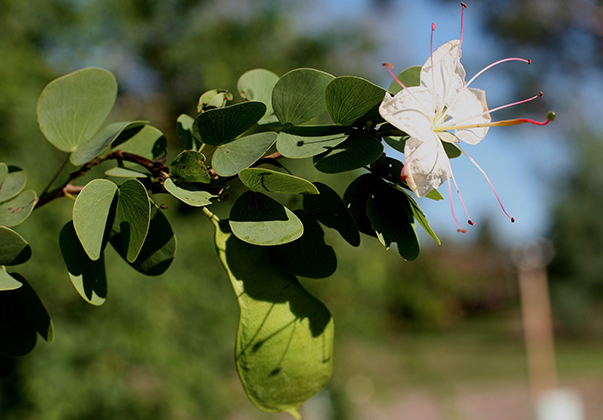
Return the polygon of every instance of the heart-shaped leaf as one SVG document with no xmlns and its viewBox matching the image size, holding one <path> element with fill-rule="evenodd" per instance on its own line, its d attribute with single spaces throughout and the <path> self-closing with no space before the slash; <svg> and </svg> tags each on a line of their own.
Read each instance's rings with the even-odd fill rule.
<svg viewBox="0 0 603 420">
<path fill-rule="evenodd" d="M 73 208 L 73 224 L 79 240 L 90 259 L 94 261 L 98 260 L 105 245 L 108 238 L 107 234 L 113 223 L 114 211 L 116 204 L 117 185 L 110 181 L 103 179 L 95 179 L 87 184 L 78 195 Z"/>
<path fill-rule="evenodd" d="M 270 71 L 263 69 L 253 69 L 245 73 L 239 78 L 237 86 L 240 95 L 246 100 L 263 102 L 267 107 L 266 112 L 260 123 L 267 117 L 274 114 L 272 103 L 272 92 L 275 85 L 279 79 L 277 75 Z"/>
<path fill-rule="evenodd" d="M 343 76 L 335 79 L 328 84 L 325 91 L 325 98 L 326 108 L 331 118 L 335 124 L 346 126 L 351 125 L 370 111 L 378 108 L 384 97 L 386 92 L 384 89 L 362 78 L 351 76 Z"/>
<path fill-rule="evenodd" d="M 96 134 L 113 107 L 117 93 L 117 83 L 114 76 L 108 71 L 97 68 L 86 68 L 61 77 L 48 84 L 40 96 L 37 106 L 37 118 L 40 129 L 45 136 L 55 147 L 65 152 L 73 152 L 86 143 Z"/>
<path fill-rule="evenodd" d="M 144 244 L 137 258 L 133 263 L 128 263 L 136 270 L 146 275 L 153 276 L 162 274 L 167 270 L 174 258 L 176 250 L 176 240 L 171 227 L 167 219 L 157 207 L 153 205 L 151 211 L 151 220 L 147 236 Z M 109 242 L 126 261 L 126 252 L 123 245 L 121 233 L 118 225 L 115 225 Z"/>
<path fill-rule="evenodd" d="M 346 140 L 351 133 L 351 129 L 346 127 L 328 126 L 301 126 L 299 127 L 286 127 L 282 129 L 278 136 L 277 149 L 283 156 L 290 158 L 300 159 L 314 156 L 329 150 Z"/>
<path fill-rule="evenodd" d="M 183 141 L 185 150 L 197 149 L 201 146 L 201 142 L 194 137 L 192 129 L 194 121 L 194 119 L 186 114 L 181 114 L 177 120 L 177 132 Z"/>
<path fill-rule="evenodd" d="M 361 133 L 357 134 L 352 134 L 347 140 L 332 148 L 328 151 L 313 158 L 315 167 L 322 172 L 331 173 L 335 173 L 347 171 L 360 168 L 373 162 L 380 157 L 383 152 L 383 146 L 381 142 L 371 135 Z"/>
<path fill-rule="evenodd" d="M 107 284 L 103 254 L 98 260 L 94 261 L 90 259 L 84 250 L 76 234 L 72 220 L 63 227 L 60 234 L 59 241 L 62 254 L 72 283 L 81 297 L 89 303 L 96 306 L 100 306 L 105 302 L 107 295 Z"/>
<path fill-rule="evenodd" d="M 36 293 L 24 277 L 17 273 L 9 273 L 13 278 L 23 285 L 17 289 L 0 292 L 0 355 L 12 357 L 22 356 L 30 352 L 35 346 L 38 332 L 50 344 L 54 339 L 54 330 L 52 322 L 45 308 Z"/>
<path fill-rule="evenodd" d="M 240 380 L 249 399 L 260 409 L 271 412 L 287 412 L 301 420 L 298 410 L 301 404 L 324 387 L 331 376 L 334 328 L 331 315 L 323 303 L 306 291 L 295 277 L 276 268 L 268 257 L 268 249 L 244 243 L 231 234 L 228 223 L 214 221 L 216 232 L 215 243 L 221 261 L 229 277 L 240 308 L 239 323 L 236 336 L 235 361 Z"/>
<path fill-rule="evenodd" d="M 322 183 L 316 182 L 315 186 L 319 189 L 320 195 L 305 195 L 303 199 L 303 206 L 311 215 L 326 226 L 337 230 L 345 240 L 353 246 L 359 246 L 360 242 L 360 237 L 358 229 L 346 205 L 336 192 L 328 186 Z"/>
<path fill-rule="evenodd" d="M 262 118 L 266 111 L 266 104 L 256 101 L 249 101 L 230 106 L 223 108 L 210 110 L 199 115 L 195 120 L 193 124 L 193 132 L 196 137 L 206 144 L 217 146 L 231 142 L 250 128 Z"/>
<path fill-rule="evenodd" d="M 306 212 L 301 210 L 296 210 L 295 213 L 303 224 L 304 232 L 300 238 L 287 244 L 269 247 L 270 255 L 274 264 L 289 274 L 317 279 L 329 277 L 336 271 L 337 265 L 337 259 L 334 250 L 325 243 L 323 230 L 315 218 Z"/>
<path fill-rule="evenodd" d="M 272 105 L 275 113 L 279 121 L 283 124 L 299 125 L 310 120 L 325 111 L 325 105 L 324 94 L 326 86 L 335 78 L 332 75 L 315 69 L 297 69 L 289 72 L 281 77 L 274 87 L 272 94 Z"/>
<path fill-rule="evenodd" d="M 33 209 L 37 198 L 34 190 L 28 190 L 23 192 L 14 198 L 11 199 L 0 204 L 0 226 L 6 226 L 11 227 L 16 226 L 23 222 L 30 214 Z"/>
<path fill-rule="evenodd" d="M 134 262 L 136 259 L 144 243 L 149 228 L 151 208 L 150 201 L 146 189 L 139 180 L 131 179 L 124 182 L 119 188 L 119 197 L 117 205 L 117 222 L 119 225 L 123 247 L 126 251 L 126 258 L 128 262 Z"/>
<path fill-rule="evenodd" d="M 81 146 L 70 155 L 70 160 L 73 165 L 81 165 L 88 162 L 96 157 L 117 138 L 122 131 L 144 125 L 145 121 L 136 121 L 132 122 L 118 122 L 110 124 L 102 129 L 87 142 Z"/>
<path fill-rule="evenodd" d="M 245 242 L 257 245 L 278 245 L 294 241 L 303 234 L 303 225 L 297 216 L 286 207 L 264 194 L 251 191 L 247 191 L 236 201 L 231 210 L 230 217 L 230 223 L 233 233 L 240 239 Z"/>
<path fill-rule="evenodd" d="M 179 181 L 208 183 L 211 181 L 211 177 L 208 166 L 205 161 L 205 156 L 199 152 L 191 150 L 185 150 L 176 157 L 170 166 L 170 170 L 172 177 Z"/>
<path fill-rule="evenodd" d="M 230 176 L 234 176 L 242 170 L 250 166 L 263 156 L 268 149 L 273 145 L 277 137 L 277 133 L 271 132 L 263 132 L 254 134 L 240 138 L 235 141 L 219 146 L 214 152 L 212 159 L 212 167 L 218 175 L 225 177 Z"/>
<path fill-rule="evenodd" d="M 319 194 L 318 189 L 310 182 L 302 178 L 276 171 L 262 168 L 251 168 L 242 170 L 239 174 L 239 178 L 243 184 L 252 190 L 259 192 L 285 193 L 290 194 Z"/>
<path fill-rule="evenodd" d="M 14 290 L 22 287 L 22 283 L 16 280 L 5 270 L 0 268 L 0 291 Z"/>
<path fill-rule="evenodd" d="M 198 188 L 189 184 L 183 183 L 176 184 L 169 178 L 165 181 L 164 186 L 168 192 L 181 201 L 191 206 L 198 207 L 206 206 L 212 204 L 210 199 L 216 197 L 216 196 L 207 191 Z"/>
<path fill-rule="evenodd" d="M 399 74 L 397 77 L 406 87 L 419 86 L 420 84 L 420 78 L 421 66 L 414 66 L 409 68 L 408 68 Z M 389 92 L 393 95 L 399 92 L 403 89 L 399 83 L 395 79 L 390 83 Z"/>
<path fill-rule="evenodd" d="M 21 168 L 14 166 L 8 166 L 4 163 L 0 163 L 0 203 L 14 197 L 20 192 L 21 192 L 26 183 L 26 173 Z"/>
<path fill-rule="evenodd" d="M 32 254 L 31 248 L 27 242 L 16 232 L 6 227 L 0 226 L 0 265 L 16 265 L 24 263 L 29 260 Z"/>
</svg>

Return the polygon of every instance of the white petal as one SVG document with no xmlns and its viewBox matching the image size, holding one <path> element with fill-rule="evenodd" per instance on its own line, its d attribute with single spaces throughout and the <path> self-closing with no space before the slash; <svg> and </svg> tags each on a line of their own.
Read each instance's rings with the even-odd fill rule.
<svg viewBox="0 0 603 420">
<path fill-rule="evenodd" d="M 444 124 L 452 126 L 456 124 L 464 126 L 486 124 L 491 122 L 491 117 L 489 113 L 485 113 L 488 109 L 485 91 L 480 89 L 468 88 L 463 90 L 459 96 L 458 100 L 446 111 L 452 118 Z M 486 135 L 488 131 L 488 127 L 478 127 L 474 128 L 455 130 L 455 134 L 460 140 L 473 145 L 479 143 Z"/>
<path fill-rule="evenodd" d="M 420 140 L 412 137 L 406 141 L 404 154 L 406 162 L 404 169 L 404 175 L 409 186 L 418 197 L 424 196 L 434 189 L 436 189 L 445 181 L 449 179 L 452 173 L 449 160 L 441 142 L 436 134 L 432 132 L 430 137 Z"/>
<path fill-rule="evenodd" d="M 460 62 L 461 53 L 459 49 L 460 44 L 460 40 L 452 40 L 440 46 L 437 50 L 433 52 L 433 56 L 427 59 L 422 68 L 420 76 L 421 86 L 428 88 L 434 92 L 436 110 L 442 110 L 444 106 L 448 106 L 450 101 L 455 99 L 460 91 L 464 88 L 466 73 L 464 68 Z M 433 72 L 432 69 L 432 59 L 433 58 Z"/>
<path fill-rule="evenodd" d="M 432 99 L 430 90 L 418 87 L 410 87 L 412 88 L 402 90 L 392 97 L 388 92 L 385 97 L 380 106 L 379 110 L 381 115 L 384 119 L 395 127 L 405 132 L 409 135 L 420 139 L 433 133 L 433 115 L 429 116 L 425 112 L 431 108 Z"/>
</svg>

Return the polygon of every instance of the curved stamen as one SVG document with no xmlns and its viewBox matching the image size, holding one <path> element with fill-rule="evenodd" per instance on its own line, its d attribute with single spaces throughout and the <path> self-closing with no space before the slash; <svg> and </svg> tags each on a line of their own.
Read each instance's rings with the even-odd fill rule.
<svg viewBox="0 0 603 420">
<path fill-rule="evenodd" d="M 543 96 L 543 92 L 539 92 L 539 94 L 526 99 L 508 104 L 489 110 L 484 111 L 483 113 L 479 114 L 454 122 L 453 124 L 459 124 L 463 122 L 467 121 L 483 116 L 487 114 L 491 114 L 494 112 L 513 106 L 525 103 L 534 100 Z M 453 118 L 450 122 L 452 123 Z"/>
<path fill-rule="evenodd" d="M 430 49 L 430 60 L 431 66 L 432 82 L 432 86 L 435 87 L 435 77 L 434 75 L 435 71 L 433 61 L 433 35 L 436 28 L 436 26 L 435 22 L 433 22 L 431 28 Z M 435 110 L 435 94 L 433 94 L 432 97 L 432 109 Z"/>
<path fill-rule="evenodd" d="M 452 215 L 454 220 L 458 227 L 457 231 L 461 233 L 467 233 L 467 230 L 461 228 L 461 226 L 457 219 L 454 211 L 454 207 L 452 197 L 451 184 L 449 179 L 448 181 L 448 187 L 450 206 Z"/>
<path fill-rule="evenodd" d="M 464 12 L 467 7 L 467 6 L 463 1 L 461 4 L 462 8 L 461 17 L 461 31 L 459 44 L 457 52 L 457 59 L 458 61 L 460 57 L 460 53 L 463 40 L 464 30 Z"/>
<path fill-rule="evenodd" d="M 419 101 L 408 87 L 401 81 L 399 79 L 392 71 L 393 67 L 394 66 L 390 63 L 386 62 L 381 64 L 388 69 L 387 70 L 395 81 L 405 90 L 409 93 L 416 102 L 420 104 L 424 111 L 426 116 L 430 114 L 430 112 L 426 109 L 422 102 Z"/>
<path fill-rule="evenodd" d="M 518 119 L 504 120 L 495 122 L 485 123 L 475 123 L 477 124 L 439 126 L 434 129 L 434 131 L 443 131 L 464 129 L 479 128 L 487 127 L 506 126 L 521 125 L 519 124 L 530 123 L 536 125 L 543 126 L 549 123 L 554 120 L 554 113 L 548 113 L 546 121 L 541 122 L 526 118 Z"/>
<path fill-rule="evenodd" d="M 473 226 L 476 223 L 471 220 L 471 219 L 466 208 L 465 204 L 454 176 L 451 168 L 450 167 L 450 172 L 451 178 L 455 186 L 456 191 L 461 203 L 469 224 Z"/>
<path fill-rule="evenodd" d="M 478 165 L 476 161 L 467 154 L 456 142 L 452 144 L 459 149 L 463 154 L 469 158 L 471 162 L 475 165 L 485 178 L 494 193 L 497 200 L 503 212 L 511 221 L 513 224 L 516 220 L 508 214 L 503 205 L 494 187 L 489 178 L 483 169 Z"/>
</svg>

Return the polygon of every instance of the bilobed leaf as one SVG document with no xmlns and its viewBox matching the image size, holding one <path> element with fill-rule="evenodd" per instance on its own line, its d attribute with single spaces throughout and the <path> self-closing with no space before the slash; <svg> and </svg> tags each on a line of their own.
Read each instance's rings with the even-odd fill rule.
<svg viewBox="0 0 603 420">
<path fill-rule="evenodd" d="M 341 143 L 347 139 L 351 133 L 351 129 L 347 127 L 329 126 L 306 126 L 294 127 L 292 126 L 283 128 L 278 135 L 277 150 L 285 157 L 298 159 L 310 157 L 320 154 Z"/>
<path fill-rule="evenodd" d="M 136 121 L 132 122 L 118 122 L 110 124 L 102 129 L 87 142 L 76 149 L 70 156 L 70 160 L 72 164 L 77 166 L 88 162 L 96 157 L 117 138 L 122 131 L 144 125 L 145 121 Z"/>
<path fill-rule="evenodd" d="M 8 166 L 4 163 L 0 163 L 0 203 L 14 197 L 23 189 L 26 183 L 26 175 L 25 171 L 18 167 L 14 166 Z"/>
<path fill-rule="evenodd" d="M 383 152 L 383 146 L 381 142 L 371 135 L 361 133 L 353 134 L 347 140 L 325 152 L 313 158 L 315 168 L 322 172 L 329 173 L 335 173 L 347 171 L 360 168 L 371 163 L 380 157 Z"/>
<path fill-rule="evenodd" d="M 34 190 L 28 190 L 21 193 L 17 196 L 0 204 L 0 226 L 4 226 L 11 227 L 16 226 L 23 222 L 30 214 L 35 204 L 37 198 Z"/>
<path fill-rule="evenodd" d="M 117 206 L 117 222 L 120 228 L 122 243 L 123 247 L 126 251 L 126 258 L 128 262 L 134 262 L 136 259 L 144 243 L 149 227 L 150 220 L 151 206 L 147 191 L 140 181 L 132 179 L 124 182 L 119 188 L 119 196 Z"/>
<path fill-rule="evenodd" d="M 370 111 L 378 108 L 384 97 L 386 92 L 384 89 L 372 83 L 365 79 L 353 76 L 342 76 L 331 81 L 326 87 L 325 94 L 326 109 L 334 123 L 345 126 L 351 125 Z"/>
<path fill-rule="evenodd" d="M 78 195 L 73 208 L 73 224 L 78 237 L 86 253 L 91 260 L 95 261 L 99 259 L 107 239 L 107 226 L 109 230 L 113 223 L 112 216 L 115 205 L 115 199 L 118 187 L 113 182 L 103 179 L 95 179 L 87 184 Z"/>
<path fill-rule="evenodd" d="M 217 146 L 231 142 L 250 128 L 262 118 L 266 111 L 266 104 L 256 101 L 248 101 L 218 109 L 210 110 L 199 115 L 195 120 L 193 124 L 193 132 L 196 137 L 206 144 Z"/>
<path fill-rule="evenodd" d="M 185 150 L 196 149 L 200 148 L 201 142 L 194 137 L 192 130 L 194 119 L 186 114 L 181 114 L 177 120 L 177 132 L 183 141 Z"/>
<path fill-rule="evenodd" d="M 259 192 L 285 193 L 290 194 L 319 194 L 318 189 L 310 182 L 302 178 L 276 171 L 262 168 L 251 168 L 242 170 L 239 174 L 239 178 L 243 184 L 252 190 Z"/>
<path fill-rule="evenodd" d="M 260 409 L 270 412 L 287 412 L 301 420 L 298 410 L 300 405 L 326 385 L 332 373 L 333 341 L 334 330 L 332 317 L 325 305 L 305 290 L 295 276 L 284 273 L 272 265 L 267 255 L 268 249 L 244 243 L 231 234 L 228 223 L 214 220 L 216 228 L 216 248 L 221 261 L 229 277 L 240 307 L 239 325 L 237 331 L 235 353 L 235 361 L 240 380 L 249 399 Z"/>
<path fill-rule="evenodd" d="M 317 116 L 326 110 L 325 105 L 324 94 L 326 86 L 335 78 L 332 75 L 315 69 L 297 69 L 289 72 L 282 76 L 276 84 L 272 92 L 272 105 L 275 113 L 279 121 L 283 124 L 299 125 Z"/>
<path fill-rule="evenodd" d="M 349 185 L 344 194 L 343 199 L 347 205 L 359 231 L 371 236 L 377 236 L 367 215 L 366 209 L 368 200 L 376 190 L 387 185 L 380 177 L 370 174 L 364 174 L 357 178 Z"/>
<path fill-rule="evenodd" d="M 329 277 L 336 271 L 337 265 L 337 261 L 335 253 L 333 249 L 324 242 L 324 232 L 315 218 L 306 212 L 301 210 L 296 210 L 295 213 L 302 222 L 304 229 L 303 235 L 298 239 L 289 243 L 268 248 L 273 263 L 286 272 L 290 274 L 317 279 Z"/>
<path fill-rule="evenodd" d="M 209 172 L 209 167 L 205 161 L 205 156 L 199 152 L 191 150 L 185 150 L 178 155 L 170 165 L 170 171 L 172 176 L 179 181 L 209 183 L 211 180 L 211 176 Z"/>
<path fill-rule="evenodd" d="M 343 201 L 335 191 L 325 184 L 317 182 L 315 184 L 321 194 L 317 195 L 306 195 L 303 199 L 303 206 L 311 215 L 326 226 L 333 229 L 337 230 L 345 240 L 353 246 L 359 246 L 360 242 L 360 235 L 353 218 L 347 207 Z"/>
<path fill-rule="evenodd" d="M 69 274 L 70 280 L 81 297 L 89 303 L 96 306 L 100 306 L 105 302 L 107 295 L 107 285 L 104 260 L 103 254 L 95 261 L 91 260 L 84 250 L 76 234 L 72 220 L 62 228 L 59 238 L 59 242 L 62 254 Z"/>
<path fill-rule="evenodd" d="M 414 222 L 409 202 L 406 194 L 394 188 L 388 186 L 386 187 L 377 189 L 368 199 L 366 210 L 373 227 L 380 241 L 388 250 L 392 242 L 396 242 L 398 247 L 399 254 L 405 259 L 411 261 L 418 257 L 420 250 L 418 239 L 414 227 Z"/>
<path fill-rule="evenodd" d="M 260 123 L 269 116 L 274 114 L 272 103 L 272 92 L 275 85 L 279 79 L 277 75 L 270 71 L 263 69 L 253 69 L 243 74 L 238 81 L 237 88 L 241 96 L 245 99 L 251 101 L 259 101 L 264 103 L 267 106 L 265 114 Z"/>
<path fill-rule="evenodd" d="M 96 134 L 113 107 L 117 93 L 117 83 L 114 76 L 108 71 L 97 68 L 86 68 L 61 77 L 48 84 L 40 96 L 37 106 L 37 116 L 40 129 L 45 136 L 55 147 L 65 152 L 73 152 L 86 143 Z"/>
<path fill-rule="evenodd" d="M 167 141 L 162 132 L 156 128 L 149 125 L 144 125 L 131 128 L 122 131 L 112 144 L 112 151 L 119 150 L 125 152 L 135 154 L 154 161 L 166 153 Z"/>
<path fill-rule="evenodd" d="M 14 290 L 22 287 L 22 283 L 14 279 L 8 272 L 1 268 L 0 269 L 0 292 L 10 290 Z"/>
<path fill-rule="evenodd" d="M 22 356 L 30 352 L 35 346 L 38 332 L 49 344 L 54 340 L 54 328 L 49 315 L 36 293 L 24 277 L 17 273 L 9 273 L 15 280 L 23 285 L 17 289 L 0 291 L 0 355 L 12 357 Z"/>
<path fill-rule="evenodd" d="M 0 226 L 0 265 L 16 265 L 24 263 L 29 260 L 32 254 L 31 248 L 28 243 L 16 232 L 4 226 Z"/>
<path fill-rule="evenodd" d="M 263 156 L 266 152 L 274 143 L 277 137 L 277 133 L 273 132 L 262 132 L 243 137 L 229 143 L 217 147 L 212 158 L 212 167 L 217 174 L 224 177 L 235 175 L 244 169 L 250 166 Z"/>
<path fill-rule="evenodd" d="M 162 274 L 167 270 L 174 258 L 176 250 L 176 238 L 167 219 L 154 204 L 151 209 L 151 220 L 147 236 L 144 244 L 137 258 L 133 263 L 129 263 L 134 269 L 146 275 L 153 276 Z M 119 225 L 115 225 L 111 234 L 110 243 L 122 257 L 126 260 L 126 251 L 124 248 L 121 233 L 119 229 Z"/>
<path fill-rule="evenodd" d="M 251 191 L 247 191 L 236 201 L 231 210 L 230 217 L 230 224 L 234 235 L 245 242 L 257 245 L 278 245 L 294 241 L 303 234 L 303 225 L 296 215 L 281 204 L 264 194 Z"/>
<path fill-rule="evenodd" d="M 421 66 L 415 66 L 408 68 L 402 72 L 397 76 L 400 81 L 407 87 L 418 86 L 420 85 L 420 78 Z M 394 95 L 403 89 L 399 83 L 395 79 L 390 83 L 389 92 Z"/>
<path fill-rule="evenodd" d="M 210 199 L 216 197 L 216 196 L 207 191 L 199 189 L 197 187 L 184 183 L 175 184 L 173 180 L 168 178 L 165 182 L 164 186 L 168 192 L 181 201 L 191 206 L 198 207 L 206 206 L 212 204 Z"/>
</svg>

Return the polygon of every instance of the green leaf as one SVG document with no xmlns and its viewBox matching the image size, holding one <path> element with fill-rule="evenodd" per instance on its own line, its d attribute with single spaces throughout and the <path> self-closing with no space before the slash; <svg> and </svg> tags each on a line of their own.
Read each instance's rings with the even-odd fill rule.
<svg viewBox="0 0 603 420">
<path fill-rule="evenodd" d="M 401 172 L 403 168 L 403 163 L 396 159 L 386 156 L 382 156 L 370 165 L 372 173 L 385 179 L 393 183 L 399 183 L 401 176 Z"/>
<path fill-rule="evenodd" d="M 410 136 L 385 136 L 387 137 L 383 137 L 383 139 L 386 143 L 387 144 L 394 149 L 402 153 L 404 153 L 404 149 L 406 141 L 406 140 L 410 138 Z"/>
<path fill-rule="evenodd" d="M 422 211 L 418 205 L 408 194 L 404 193 L 405 194 L 410 205 L 411 211 L 414 218 L 425 230 L 433 239 L 438 245 L 441 245 L 441 242 L 431 227 L 427 219 Z M 434 191 L 438 190 L 431 190 Z"/>
<path fill-rule="evenodd" d="M 3 202 L 0 206 L 0 226 L 5 226 L 9 227 L 16 226 L 23 222 L 30 214 L 33 209 L 37 198 L 34 190 L 27 190 L 8 201 Z"/>
<path fill-rule="evenodd" d="M 275 85 L 279 79 L 277 75 L 270 71 L 263 69 L 253 69 L 243 74 L 238 81 L 237 88 L 241 96 L 245 99 L 251 101 L 259 101 L 264 103 L 267 107 L 265 115 L 259 123 L 262 124 L 270 116 L 274 114 L 274 111 L 272 105 L 272 92 Z"/>
<path fill-rule="evenodd" d="M 239 178 L 243 184 L 252 190 L 260 192 L 282 193 L 293 194 L 319 194 L 318 189 L 310 182 L 302 178 L 276 171 L 262 168 L 251 168 L 242 170 L 239 174 Z"/>
<path fill-rule="evenodd" d="M 17 289 L 22 287 L 22 283 L 14 279 L 8 272 L 1 268 L 0 269 L 0 291 L 13 290 Z"/>
<path fill-rule="evenodd" d="M 163 274 L 169 267 L 174 258 L 176 250 L 176 238 L 167 219 L 163 214 L 156 206 L 152 206 L 151 211 L 151 219 L 147 236 L 144 244 L 136 260 L 132 263 L 127 262 L 136 270 L 146 275 L 153 276 Z M 115 225 L 110 238 L 110 243 L 123 258 L 127 261 L 126 256 L 126 252 L 123 245 L 121 233 L 118 225 Z"/>
<path fill-rule="evenodd" d="M 334 329 L 332 317 L 325 305 L 305 290 L 294 276 L 286 274 L 274 267 L 267 255 L 268 249 L 247 244 L 237 239 L 231 232 L 227 223 L 214 221 L 216 228 L 216 248 L 221 261 L 229 277 L 240 307 L 240 314 L 236 340 L 235 361 L 240 380 L 249 399 L 260 409 L 270 412 L 287 412 L 301 420 L 298 409 L 301 404 L 319 391 L 327 384 L 332 372 L 333 344 Z"/>
<path fill-rule="evenodd" d="M 55 80 L 48 84 L 40 96 L 37 106 L 37 118 L 40 129 L 45 136 L 55 147 L 65 152 L 73 152 L 86 143 L 96 134 L 113 107 L 117 93 L 117 83 L 114 76 L 108 71 L 97 68 L 87 68 L 66 75 Z"/>
<path fill-rule="evenodd" d="M 73 208 L 73 224 L 79 240 L 90 259 L 95 261 L 99 259 L 108 238 L 107 235 L 108 228 L 110 229 L 113 223 L 112 217 L 114 213 L 116 202 L 117 185 L 110 181 L 102 179 L 95 179 L 87 184 L 78 195 Z"/>
<path fill-rule="evenodd" d="M 144 125 L 145 121 L 137 121 L 133 122 L 119 122 L 110 124 L 97 133 L 93 138 L 81 146 L 70 155 L 70 160 L 73 165 L 82 165 L 90 161 L 96 157 L 119 136 L 122 131 Z"/>
<path fill-rule="evenodd" d="M 146 178 L 151 175 L 121 167 L 114 167 L 104 172 L 106 176 L 118 177 L 129 178 Z"/>
<path fill-rule="evenodd" d="M 257 245 L 279 245 L 294 241 L 303 235 L 303 225 L 296 215 L 281 204 L 264 194 L 251 191 L 246 191 L 234 204 L 230 213 L 230 223 L 233 233 L 240 239 L 245 242 Z"/>
<path fill-rule="evenodd" d="M 193 149 L 197 150 L 201 146 L 201 142 L 194 137 L 192 129 L 194 120 L 193 118 L 186 114 L 181 114 L 177 120 L 177 131 L 182 140 L 184 144 L 184 148 L 188 150 Z"/>
<path fill-rule="evenodd" d="M 394 188 L 389 187 L 379 188 L 369 197 L 366 208 L 367 214 L 380 241 L 388 250 L 392 242 L 397 242 L 399 254 L 405 259 L 411 261 L 418 257 L 420 250 L 418 239 L 415 232 L 413 219 L 409 201 L 406 194 Z"/>
<path fill-rule="evenodd" d="M 23 189 L 26 183 L 26 173 L 21 168 L 14 166 L 8 166 L 4 163 L 0 163 L 0 203 L 14 197 Z"/>
<path fill-rule="evenodd" d="M 201 95 L 198 103 L 197 110 L 200 113 L 212 109 L 225 107 L 227 102 L 228 101 L 233 99 L 233 95 L 226 89 L 214 89 L 208 91 Z"/>
<path fill-rule="evenodd" d="M 146 189 L 139 180 L 132 179 L 124 182 L 119 188 L 119 196 L 117 206 L 117 218 L 116 220 L 119 225 L 122 239 L 123 248 L 126 249 L 126 258 L 128 262 L 134 262 L 136 259 L 145 241 L 149 227 L 151 208 L 150 201 Z"/>
<path fill-rule="evenodd" d="M 24 277 L 17 273 L 9 274 L 17 281 L 23 285 L 19 288 L 0 292 L 0 355 L 12 357 L 22 356 L 30 352 L 35 346 L 38 332 L 50 344 L 54 338 L 54 329 L 50 317 L 36 293 Z"/>
<path fill-rule="evenodd" d="M 326 110 L 325 105 L 324 94 L 326 86 L 335 78 L 332 75 L 315 69 L 297 69 L 289 72 L 282 76 L 274 87 L 272 94 L 272 105 L 275 113 L 279 121 L 283 124 L 299 125 L 317 116 Z"/>
<path fill-rule="evenodd" d="M 439 192 L 438 190 L 433 189 L 424 197 L 437 201 L 443 200 L 443 196 Z"/>
<path fill-rule="evenodd" d="M 359 231 L 368 235 L 377 237 L 373 228 L 370 220 L 367 215 L 366 209 L 368 200 L 376 190 L 387 185 L 380 177 L 370 174 L 364 174 L 353 181 L 346 190 L 343 197 L 344 202 L 346 203 Z"/>
<path fill-rule="evenodd" d="M 193 124 L 193 132 L 196 137 L 206 144 L 217 146 L 231 142 L 250 128 L 262 118 L 266 111 L 266 104 L 256 101 L 249 101 L 230 106 L 223 108 L 210 110 L 199 115 L 195 120 Z"/>
<path fill-rule="evenodd" d="M 351 76 L 342 76 L 331 81 L 327 86 L 325 92 L 325 98 L 326 108 L 331 118 L 335 124 L 346 126 L 350 126 L 366 114 L 377 109 L 384 98 L 386 91 L 382 88 L 362 78 Z"/>
<path fill-rule="evenodd" d="M 189 184 L 183 183 L 175 184 L 173 180 L 168 178 L 164 184 L 165 189 L 176 198 L 191 206 L 198 207 L 206 206 L 212 204 L 210 200 L 212 198 L 217 197 L 209 192 L 198 188 Z"/>
<path fill-rule="evenodd" d="M 16 232 L 6 227 L 0 226 L 0 265 L 16 265 L 24 263 L 29 260 L 32 254 L 31 248 L 28 243 L 23 237 Z"/>
<path fill-rule="evenodd" d="M 408 87 L 416 86 L 420 86 L 420 78 L 421 66 L 414 66 L 405 70 L 398 75 L 398 79 Z M 390 83 L 389 92 L 393 95 L 399 92 L 403 89 L 399 83 L 395 79 Z"/>
<path fill-rule="evenodd" d="M 170 165 L 170 170 L 172 177 L 179 181 L 208 183 L 211 181 L 211 177 L 208 166 L 205 161 L 205 156 L 199 152 L 191 150 L 185 150 L 178 155 Z"/>
<path fill-rule="evenodd" d="M 328 186 L 322 183 L 316 182 L 315 186 L 319 189 L 320 195 L 307 195 L 303 197 L 303 206 L 311 215 L 326 226 L 333 229 L 337 230 L 345 240 L 353 246 L 359 246 L 360 242 L 360 237 L 358 229 L 346 205 L 336 192 Z"/>
<path fill-rule="evenodd" d="M 300 238 L 292 242 L 280 246 L 269 247 L 269 252 L 273 263 L 287 273 L 295 275 L 317 279 L 329 277 L 336 271 L 337 265 L 337 261 L 335 253 L 333 249 L 324 242 L 324 232 L 316 219 L 305 211 L 297 210 L 294 213 L 298 216 L 302 223 L 304 228 L 304 233 Z"/>
<path fill-rule="evenodd" d="M 381 142 L 374 137 L 370 135 L 362 133 L 353 133 L 347 140 L 326 152 L 316 156 L 313 159 L 315 168 L 322 172 L 329 173 L 335 173 L 358 169 L 371 163 L 380 157 L 383 152 L 383 146 Z"/>
<path fill-rule="evenodd" d="M 250 166 L 263 156 L 268 149 L 273 145 L 277 137 L 277 133 L 271 132 L 263 132 L 254 134 L 240 138 L 235 141 L 217 147 L 212 158 L 212 167 L 218 175 L 225 177 L 230 176 L 234 176 L 242 170 Z"/>
<path fill-rule="evenodd" d="M 447 142 L 442 142 L 442 144 L 447 155 L 449 159 L 450 159 L 456 158 L 462 155 L 462 152 L 456 147 L 452 144 Z"/>
<path fill-rule="evenodd" d="M 285 157 L 298 159 L 310 157 L 320 154 L 341 143 L 347 139 L 351 133 L 351 129 L 347 127 L 327 126 L 303 126 L 299 127 L 284 127 L 278 135 L 277 150 Z"/>
<path fill-rule="evenodd" d="M 95 261 L 91 260 L 84 250 L 78 238 L 71 220 L 63 228 L 60 233 L 59 242 L 62 254 L 72 283 L 79 294 L 84 300 L 93 305 L 98 306 L 102 305 L 105 301 L 107 296 L 107 285 L 104 260 L 103 254 Z"/>
<path fill-rule="evenodd" d="M 135 154 L 151 160 L 155 160 L 162 156 L 166 153 L 167 141 L 162 132 L 156 128 L 148 125 L 144 125 L 127 129 L 121 132 L 118 137 L 114 141 L 112 145 L 112 151 L 119 150 L 125 152 Z"/>
</svg>

